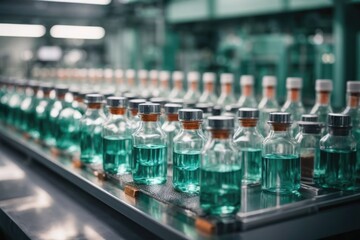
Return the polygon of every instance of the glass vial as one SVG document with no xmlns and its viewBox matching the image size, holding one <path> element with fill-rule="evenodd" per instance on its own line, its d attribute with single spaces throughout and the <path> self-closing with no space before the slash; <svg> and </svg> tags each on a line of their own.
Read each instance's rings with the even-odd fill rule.
<svg viewBox="0 0 360 240">
<path fill-rule="evenodd" d="M 319 119 L 319 122 L 326 123 L 328 114 L 333 112 L 332 109 L 331 104 L 330 106 L 331 93 L 333 89 L 333 85 L 331 80 L 327 80 L 319 79 L 320 80 L 316 80 L 315 88 L 316 92 L 316 102 L 312 109 L 311 108 L 310 114 L 314 114 L 318 115 Z"/>
<path fill-rule="evenodd" d="M 201 103 L 216 103 L 217 99 L 216 95 L 214 92 L 215 83 L 216 77 L 215 73 L 207 72 L 203 74 L 203 82 L 204 90 L 202 95 L 200 96 L 199 101 Z"/>
<path fill-rule="evenodd" d="M 287 112 L 291 114 L 292 120 L 292 125 L 291 129 L 292 135 L 293 136 L 295 137 L 298 132 L 299 131 L 297 122 L 300 121 L 302 115 L 305 114 L 305 110 L 302 103 L 301 99 L 302 79 L 303 78 L 288 77 L 286 81 L 287 95 L 287 99 L 282 108 L 281 109 L 282 112 Z"/>
<path fill-rule="evenodd" d="M 105 120 L 105 116 L 103 112 L 103 96 L 99 94 L 88 94 L 85 98 L 85 102 L 87 105 L 87 109 L 85 113 L 80 121 L 80 152 L 81 150 L 80 159 L 83 163 L 102 163 L 103 156 L 102 155 L 102 150 L 103 150 L 101 133 L 102 131 L 102 125 Z"/>
<path fill-rule="evenodd" d="M 263 138 L 257 129 L 257 124 L 259 117 L 259 110 L 254 108 L 240 108 L 238 112 L 239 126 L 233 137 L 233 141 L 237 149 L 240 156 L 242 176 L 242 184 L 261 184 L 261 168 L 262 160 L 261 155 Z"/>
<path fill-rule="evenodd" d="M 320 160 L 320 151 L 319 144 L 322 134 L 323 123 L 317 122 L 318 118 L 317 115 L 309 115 L 315 118 L 313 122 L 305 121 L 300 121 L 299 123 L 300 131 L 297 135 L 295 139 L 299 143 L 300 149 L 301 174 L 301 181 L 308 184 L 314 184 L 318 176 L 318 172 Z M 301 118 L 307 120 L 306 116 Z"/>
<path fill-rule="evenodd" d="M 290 194 L 296 192 L 300 187 L 300 162 L 299 145 L 290 133 L 291 123 L 291 117 L 290 113 L 277 112 L 273 113 L 270 113 L 268 124 L 271 126 L 271 130 L 268 136 L 263 140 L 262 157 L 262 190 L 269 192 L 281 194 Z"/>
<path fill-rule="evenodd" d="M 198 89 L 199 88 L 198 83 L 199 85 L 199 74 L 200 73 L 192 71 L 194 72 L 190 72 L 187 74 L 188 90 L 185 95 L 184 97 L 184 101 L 198 101 L 200 96 L 200 93 Z"/>
<path fill-rule="evenodd" d="M 169 95 L 169 99 L 181 99 L 184 97 L 185 93 L 183 89 L 183 84 L 184 76 L 183 72 L 179 71 L 174 71 L 172 75 L 173 83 L 173 88 Z"/>
<path fill-rule="evenodd" d="M 207 132 L 208 124 L 208 117 L 212 116 L 213 107 L 215 107 L 210 103 L 199 103 L 195 105 L 195 109 L 200 109 L 203 113 L 203 120 L 201 125 L 202 127 L 203 132 L 207 138 L 209 137 L 208 130 Z"/>
<path fill-rule="evenodd" d="M 166 119 L 161 128 L 165 133 L 167 136 L 167 140 L 168 146 L 167 155 L 168 164 L 173 164 L 173 142 L 174 138 L 179 132 L 181 128 L 180 127 L 178 111 L 182 108 L 182 106 L 178 104 L 174 104 L 168 103 L 170 104 L 165 104 L 165 109 Z"/>
<path fill-rule="evenodd" d="M 263 94 L 263 96 L 258 106 L 258 108 L 260 112 L 259 125 L 259 129 L 260 133 L 264 136 L 267 136 L 270 131 L 270 128 L 267 122 L 269 118 L 269 114 L 272 112 L 275 112 L 279 110 L 279 105 L 276 99 L 276 94 L 277 78 L 274 76 L 264 76 L 262 80 Z"/>
<path fill-rule="evenodd" d="M 137 90 L 135 85 L 136 83 L 135 74 L 136 76 L 135 70 L 131 69 L 127 69 L 129 70 L 126 70 L 126 87 L 127 91 L 137 94 Z"/>
<path fill-rule="evenodd" d="M 35 110 L 36 111 L 35 124 L 37 130 L 39 134 L 39 138 L 42 142 L 46 142 L 51 137 L 50 132 L 50 127 L 48 123 L 47 123 L 51 109 L 52 105 L 54 101 L 50 98 L 50 94 L 53 89 L 52 85 L 48 83 L 44 83 L 40 85 L 41 98 Z"/>
<path fill-rule="evenodd" d="M 160 104 L 150 103 L 143 103 L 139 105 L 139 112 L 141 120 L 138 129 L 133 133 L 132 172 L 133 179 L 135 183 L 149 185 L 166 183 L 167 177 L 167 136 L 161 128 L 159 120 L 160 110 Z"/>
<path fill-rule="evenodd" d="M 160 83 L 159 88 L 160 94 L 159 92 L 159 97 L 167 98 L 169 95 L 169 85 L 170 73 L 167 71 L 161 71 L 159 75 L 159 79 Z"/>
<path fill-rule="evenodd" d="M 206 140 L 201 127 L 201 122 L 203 118 L 201 109 L 181 109 L 179 112 L 179 120 L 181 121 L 182 127 L 178 135 L 173 139 L 174 143 L 173 154 L 173 185 L 175 190 L 188 193 L 197 194 L 200 188 L 199 184 L 200 178 L 200 170 L 201 152 Z"/>
<path fill-rule="evenodd" d="M 321 187 L 338 189 L 343 190 L 351 189 L 355 183 L 355 178 L 357 145 L 355 140 L 351 133 L 351 117 L 347 115 L 330 113 L 328 117 L 327 125 L 328 129 L 328 134 L 321 138 L 320 143 L 320 165 L 318 183 Z"/>
<path fill-rule="evenodd" d="M 255 98 L 254 95 L 254 77 L 251 75 L 242 75 L 240 79 L 240 84 L 242 92 L 242 93 L 238 101 L 238 104 L 242 107 L 256 108 L 257 107 L 257 103 Z"/>
<path fill-rule="evenodd" d="M 232 134 L 234 127 L 234 118 L 223 116 L 214 116 L 209 118 L 209 129 L 211 136 L 203 148 L 202 153 L 200 180 L 200 204 L 203 210 L 207 213 L 215 215 L 221 215 L 235 213 L 240 209 L 241 197 L 241 163 L 237 151 L 232 142 Z"/>
<path fill-rule="evenodd" d="M 145 103 L 147 101 L 144 99 L 131 99 L 133 100 L 129 100 L 129 105 L 128 118 L 129 126 L 132 132 L 136 132 L 134 131 L 139 127 L 140 123 L 140 118 L 138 114 L 138 107 L 141 103 Z"/>
<path fill-rule="evenodd" d="M 131 165 L 132 141 L 131 130 L 129 127 L 126 116 L 127 103 L 127 99 L 124 97 L 108 97 L 107 100 L 107 105 L 109 109 L 109 114 L 104 124 L 102 129 L 103 163 L 103 168 L 106 173 L 115 174 L 122 174 L 126 173 L 131 172 Z"/>
<path fill-rule="evenodd" d="M 138 78 L 141 90 L 139 92 L 139 96 L 140 96 L 145 99 L 147 99 L 151 97 L 151 90 L 148 85 L 148 71 L 143 69 L 138 71 Z"/>
<path fill-rule="evenodd" d="M 228 105 L 233 104 L 236 102 L 235 98 L 233 94 L 233 89 L 232 89 L 234 78 L 233 74 L 229 73 L 222 73 L 220 77 L 221 89 L 221 93 L 217 101 L 217 105 L 221 106 L 224 108 Z"/>
</svg>

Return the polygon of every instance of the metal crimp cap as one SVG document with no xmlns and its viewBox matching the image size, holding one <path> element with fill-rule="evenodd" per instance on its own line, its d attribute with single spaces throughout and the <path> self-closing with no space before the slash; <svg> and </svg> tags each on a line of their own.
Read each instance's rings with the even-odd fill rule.
<svg viewBox="0 0 360 240">
<path fill-rule="evenodd" d="M 301 121 L 306 122 L 317 122 L 318 120 L 318 115 L 314 114 L 303 114 L 301 117 Z"/>
<path fill-rule="evenodd" d="M 56 94 L 66 94 L 69 90 L 69 88 L 65 85 L 56 85 L 54 89 L 55 89 Z"/>
<path fill-rule="evenodd" d="M 269 119 L 268 123 L 279 123 L 290 124 L 292 123 L 291 118 L 291 114 L 286 112 L 272 112 L 274 113 L 270 113 Z"/>
<path fill-rule="evenodd" d="M 177 114 L 178 112 L 182 107 L 183 106 L 179 104 L 167 103 L 169 104 L 165 104 L 164 109 L 165 107 L 165 113 L 168 114 Z"/>
<path fill-rule="evenodd" d="M 215 105 L 212 109 L 212 115 L 215 116 L 220 116 L 222 111 L 222 107 L 218 105 L 216 107 Z"/>
<path fill-rule="evenodd" d="M 167 99 L 165 98 L 157 97 L 153 97 L 155 98 L 150 98 L 150 102 L 158 104 L 160 104 L 162 108 L 163 108 L 166 103 L 167 103 Z"/>
<path fill-rule="evenodd" d="M 208 118 L 208 123 L 209 129 L 215 129 L 232 130 L 234 127 L 234 118 L 229 116 L 212 116 Z"/>
<path fill-rule="evenodd" d="M 129 101 L 129 109 L 138 109 L 138 106 L 141 104 L 146 102 L 146 100 L 144 99 L 133 99 Z"/>
<path fill-rule="evenodd" d="M 129 100 L 137 99 L 140 97 L 138 95 L 131 92 L 127 92 L 122 95 L 127 98 Z"/>
<path fill-rule="evenodd" d="M 240 105 L 236 103 L 237 104 L 233 104 L 225 106 L 225 110 L 227 113 L 231 113 L 236 114 L 241 106 Z"/>
<path fill-rule="evenodd" d="M 339 127 L 350 128 L 351 126 L 351 118 L 349 115 L 333 113 L 329 113 L 328 116 L 327 122 L 329 127 Z"/>
<path fill-rule="evenodd" d="M 186 108 L 195 108 L 195 107 L 197 103 L 197 101 L 195 100 L 186 100 L 185 102 L 184 100 L 183 107 Z"/>
<path fill-rule="evenodd" d="M 154 103 L 141 103 L 138 107 L 139 113 L 142 114 L 160 114 L 160 104 Z"/>
<path fill-rule="evenodd" d="M 112 97 L 108 97 L 106 101 L 107 101 L 107 105 L 110 107 L 113 107 L 126 108 L 128 104 L 128 102 L 127 98 L 123 97 L 119 97 L 111 96 Z"/>
<path fill-rule="evenodd" d="M 199 103 L 194 106 L 196 107 L 194 108 L 199 109 L 203 111 L 203 113 L 208 114 L 212 113 L 212 112 L 214 105 L 210 103 Z"/>
<path fill-rule="evenodd" d="M 104 98 L 103 95 L 99 94 L 95 94 L 91 93 L 93 94 L 87 94 L 85 98 L 85 103 L 89 104 L 90 103 L 103 103 Z"/>
<path fill-rule="evenodd" d="M 179 120 L 182 121 L 201 121 L 203 118 L 203 114 L 202 110 L 198 109 L 182 109 L 180 110 L 179 111 Z"/>
<path fill-rule="evenodd" d="M 51 91 L 53 89 L 53 85 L 50 83 L 42 83 L 42 85 L 41 83 L 39 87 L 42 91 L 46 92 Z"/>
<path fill-rule="evenodd" d="M 259 119 L 259 110 L 255 108 L 240 108 L 238 112 L 238 119 Z"/>
</svg>

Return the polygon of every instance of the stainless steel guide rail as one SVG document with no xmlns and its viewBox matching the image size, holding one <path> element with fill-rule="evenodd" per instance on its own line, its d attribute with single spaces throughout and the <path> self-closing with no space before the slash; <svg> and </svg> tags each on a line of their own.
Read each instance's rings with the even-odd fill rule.
<svg viewBox="0 0 360 240">
<path fill-rule="evenodd" d="M 33 159 L 37 161 L 112 208 L 119 213 L 142 225 L 146 229 L 165 239 L 209 239 L 236 238 L 240 237 L 247 238 L 276 235 L 279 228 L 287 228 L 288 237 L 294 237 L 300 226 L 305 226 L 310 219 L 317 222 L 324 229 L 317 229 L 312 233 L 307 233 L 309 237 L 317 238 L 360 229 L 360 221 L 346 221 L 345 219 L 356 219 L 355 217 L 360 215 L 360 192 L 324 192 L 310 186 L 303 186 L 301 190 L 301 196 L 280 196 L 263 194 L 258 187 L 243 189 L 242 196 L 242 209 L 235 218 L 211 218 L 204 216 L 200 217 L 217 228 L 221 229 L 222 235 L 210 235 L 196 229 L 195 222 L 199 217 L 198 213 L 183 209 L 173 204 L 168 204 L 158 200 L 145 191 L 136 198 L 128 197 L 119 185 L 120 183 L 116 178 L 109 181 L 101 181 L 90 171 L 74 167 L 69 159 L 52 155 L 48 149 L 44 148 L 30 140 L 25 140 L 19 133 L 3 128 L 0 131 L 0 139 L 7 142 Z M 338 222 L 343 215 L 344 219 L 343 223 L 328 229 L 324 226 L 333 224 L 332 220 Z M 336 216 L 333 220 L 328 214 Z"/>
</svg>

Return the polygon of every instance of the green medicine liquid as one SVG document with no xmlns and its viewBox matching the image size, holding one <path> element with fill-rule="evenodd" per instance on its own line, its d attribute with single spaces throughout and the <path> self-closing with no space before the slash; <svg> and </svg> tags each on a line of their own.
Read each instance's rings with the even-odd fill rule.
<svg viewBox="0 0 360 240">
<path fill-rule="evenodd" d="M 183 192 L 192 193 L 198 193 L 200 188 L 199 184 L 200 176 L 200 167 L 201 155 L 200 151 L 188 151 L 180 153 L 173 152 L 173 184 L 175 189 Z"/>
<path fill-rule="evenodd" d="M 155 184 L 161 184 L 166 182 L 167 172 L 167 146 L 163 145 L 153 145 L 147 144 L 149 145 L 144 145 L 134 146 L 132 154 L 133 156 L 133 165 L 132 167 L 133 179 L 135 183 L 148 185 Z"/>
<path fill-rule="evenodd" d="M 324 175 L 320 176 L 319 180 L 322 186 L 326 188 L 334 188 L 344 190 L 349 189 L 354 186 L 355 180 L 356 157 L 357 151 L 333 150 L 328 149 L 326 150 L 320 150 L 320 168 L 323 168 Z"/>
<path fill-rule="evenodd" d="M 132 138 L 124 139 L 112 136 L 108 136 L 103 138 L 103 168 L 105 172 L 113 174 L 121 174 L 130 172 L 131 170 L 130 161 L 131 163 L 132 142 Z"/>
<path fill-rule="evenodd" d="M 283 155 L 271 154 L 267 154 L 262 157 L 262 167 L 263 165 L 262 174 L 262 189 L 269 192 L 274 192 L 282 194 L 287 194 L 296 192 L 300 187 L 301 171 L 300 164 L 300 160 L 299 156 L 295 155 Z"/>
<path fill-rule="evenodd" d="M 241 161 L 242 176 L 242 182 L 246 184 L 251 184 L 260 183 L 261 177 L 261 163 L 262 165 L 261 149 L 256 149 L 251 148 L 247 149 L 244 149 L 239 152 Z"/>
<path fill-rule="evenodd" d="M 84 130 L 80 131 L 81 140 L 80 143 L 81 153 L 80 158 L 83 163 L 102 163 L 102 144 L 101 129 L 97 130 L 96 128 L 93 133 L 88 131 L 86 128 L 84 132 Z"/>
<path fill-rule="evenodd" d="M 240 166 L 230 166 L 222 164 L 220 165 L 212 165 L 205 167 L 201 169 L 201 181 L 200 200 L 201 206 L 205 212 L 216 215 L 228 214 L 235 213 L 240 209 L 241 197 L 241 170 Z"/>
</svg>

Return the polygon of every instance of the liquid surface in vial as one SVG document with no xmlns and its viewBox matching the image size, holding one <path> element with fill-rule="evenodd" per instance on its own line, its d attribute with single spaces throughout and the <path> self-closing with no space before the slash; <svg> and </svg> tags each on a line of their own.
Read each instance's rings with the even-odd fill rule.
<svg viewBox="0 0 360 240">
<path fill-rule="evenodd" d="M 173 152 L 173 184 L 175 189 L 183 192 L 192 193 L 198 193 L 200 188 L 199 186 L 200 176 L 200 170 L 201 152 L 199 151 L 189 150 L 191 151 L 180 152 L 182 153 Z"/>
<path fill-rule="evenodd" d="M 103 138 L 103 167 L 105 172 L 113 174 L 121 174 L 126 173 L 131 171 L 130 160 L 131 162 L 132 142 L 132 138 L 121 138 L 114 136 L 107 136 Z"/>
<path fill-rule="evenodd" d="M 249 149 L 244 149 L 239 152 L 241 161 L 242 176 L 242 182 L 246 184 L 252 184 L 259 183 L 261 179 L 261 166 L 262 162 L 261 153 L 261 149 L 247 148 Z"/>
</svg>

